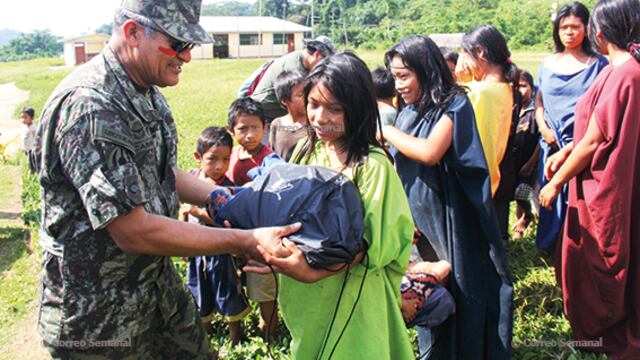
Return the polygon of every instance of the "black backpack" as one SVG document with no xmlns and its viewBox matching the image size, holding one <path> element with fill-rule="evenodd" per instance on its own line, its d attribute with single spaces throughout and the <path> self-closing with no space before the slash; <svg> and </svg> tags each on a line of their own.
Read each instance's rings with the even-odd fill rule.
<svg viewBox="0 0 640 360">
<path fill-rule="evenodd" d="M 350 264 L 357 254 L 366 250 L 366 243 L 363 238 L 364 230 L 363 206 L 356 186 L 345 176 L 333 170 L 317 166 L 305 166 L 283 163 L 278 163 L 265 168 L 261 175 L 234 196 L 232 200 L 220 210 L 216 220 L 227 220 L 236 227 L 247 229 L 266 226 L 277 226 L 300 222 L 303 228 L 297 233 L 287 237 L 299 247 L 311 267 L 325 269 L 334 264 Z"/>
</svg>

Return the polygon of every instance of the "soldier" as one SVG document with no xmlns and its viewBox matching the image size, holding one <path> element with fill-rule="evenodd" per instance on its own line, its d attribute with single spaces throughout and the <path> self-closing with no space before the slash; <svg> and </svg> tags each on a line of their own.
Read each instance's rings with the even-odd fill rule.
<svg viewBox="0 0 640 360">
<path fill-rule="evenodd" d="M 179 200 L 205 206 L 215 186 L 204 183 L 176 167 L 176 128 L 169 106 L 157 87 L 172 86 L 178 83 L 183 64 L 190 61 L 192 44 L 211 42 L 211 37 L 198 25 L 201 0 L 125 0 L 115 14 L 112 39 L 102 53 L 64 79 L 49 99 L 39 124 L 36 156 L 43 204 L 40 237 L 44 249 L 38 329 L 44 343 L 54 358 L 144 358 L 196 359 L 212 357 L 209 343 L 192 300 L 168 256 L 187 256 L 226 253 L 258 257 L 256 247 L 259 243 L 277 254 L 283 236 L 297 230 L 299 226 L 242 230 L 208 228 L 174 220 L 178 211 Z"/>
</svg>

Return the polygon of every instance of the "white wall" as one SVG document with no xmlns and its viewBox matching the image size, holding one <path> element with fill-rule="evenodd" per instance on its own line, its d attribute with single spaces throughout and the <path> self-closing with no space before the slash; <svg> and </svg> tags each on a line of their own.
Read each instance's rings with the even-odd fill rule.
<svg viewBox="0 0 640 360">
<path fill-rule="evenodd" d="M 209 59 L 213 58 L 213 44 L 203 44 L 199 45 L 196 45 L 191 51 L 192 60 L 193 59 Z"/>
<path fill-rule="evenodd" d="M 65 65 L 68 66 L 74 66 L 76 61 L 75 56 L 75 47 L 73 42 L 66 42 L 68 43 L 64 43 L 64 57 Z"/>
<path fill-rule="evenodd" d="M 229 58 L 245 58 L 268 57 L 278 57 L 288 52 L 288 44 L 273 45 L 273 33 L 262 33 L 263 40 L 261 45 L 239 45 L 240 37 L 239 33 L 228 33 L 228 48 Z M 191 52 L 193 59 L 209 59 L 213 58 L 213 45 L 209 44 L 203 44 L 202 46 L 198 45 Z M 294 45 L 296 51 L 302 49 L 302 45 L 303 33 L 294 33 Z"/>
<path fill-rule="evenodd" d="M 230 45 L 230 57 L 237 58 L 273 57 L 277 57 L 287 53 L 288 51 L 288 44 L 279 44 L 277 45 L 273 44 L 273 33 L 262 33 L 263 38 L 262 45 L 239 45 L 239 34 L 230 34 Z M 302 42 L 302 33 L 298 34 L 294 34 L 296 41 Z M 232 46 L 231 35 L 234 35 L 234 41 Z M 302 46 L 296 43 L 296 50 Z"/>
</svg>

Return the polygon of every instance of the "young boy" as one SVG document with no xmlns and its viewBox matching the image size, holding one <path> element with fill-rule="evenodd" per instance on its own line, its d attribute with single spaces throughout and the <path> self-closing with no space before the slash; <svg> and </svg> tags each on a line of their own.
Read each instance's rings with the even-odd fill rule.
<svg viewBox="0 0 640 360">
<path fill-rule="evenodd" d="M 22 134 L 21 140 L 21 144 L 26 155 L 29 160 L 29 168 L 32 174 L 35 170 L 35 168 L 31 158 L 30 153 L 35 149 L 36 127 L 34 121 L 35 112 L 33 108 L 27 107 L 21 111 L 21 117 L 22 123 L 26 126 L 26 130 Z"/>
<path fill-rule="evenodd" d="M 281 105 L 287 110 L 288 114 L 284 116 L 276 118 L 271 124 L 269 138 L 269 145 L 273 151 L 286 161 L 289 161 L 294 148 L 298 141 L 307 136 L 307 125 L 306 108 L 304 102 L 304 75 L 298 71 L 285 71 L 276 78 L 274 85 L 277 98 Z"/>
<path fill-rule="evenodd" d="M 205 329 L 210 333 L 213 313 L 216 309 L 229 324 L 229 335 L 231 343 L 235 345 L 240 341 L 242 334 L 240 320 L 250 312 L 250 308 L 243 294 L 233 261 L 230 255 L 219 255 L 215 256 L 197 256 L 189 259 L 188 278 L 188 286 L 191 291 L 198 306 L 200 315 Z M 222 186 L 231 186 L 235 185 L 224 175 L 228 168 L 233 144 L 233 140 L 224 127 L 208 127 L 200 135 L 197 141 L 197 146 L 194 156 L 200 165 L 199 169 L 192 169 L 189 173 L 203 180 Z M 188 204 L 183 204 L 180 210 L 180 216 L 183 220 L 210 226 L 214 224 L 205 209 Z"/>
<path fill-rule="evenodd" d="M 444 58 L 452 76 L 455 82 L 456 80 L 457 82 L 457 77 L 455 73 L 455 69 L 457 64 L 458 58 L 458 53 L 454 50 L 450 48 L 446 47 L 441 47 L 439 48 Z"/>
<path fill-rule="evenodd" d="M 250 97 L 236 99 L 231 105 L 228 114 L 228 123 L 227 127 L 239 145 L 235 146 L 232 151 L 229 169 L 226 174 L 236 186 L 241 186 L 252 180 L 247 174 L 252 168 L 261 166 L 264 158 L 274 152 L 269 147 L 261 143 L 264 134 L 265 120 L 263 109 L 261 104 Z M 275 284 L 275 277 L 271 274 L 261 275 L 263 274 L 246 273 L 248 295 L 250 299 L 259 303 L 261 319 L 260 328 L 264 330 L 264 339 L 272 339 L 278 324 Z"/>
<path fill-rule="evenodd" d="M 538 143 L 539 131 L 535 120 L 534 101 L 534 87 L 533 78 L 530 73 L 522 70 L 519 85 L 519 90 L 522 96 L 524 105 L 522 108 L 519 121 L 516 128 L 513 143 L 515 155 L 516 169 L 518 169 L 514 198 L 517 203 L 516 215 L 517 219 L 512 228 L 514 235 L 514 239 L 520 239 L 527 228 L 533 217 L 531 201 L 537 201 L 537 196 L 532 196 L 533 188 L 535 184 L 535 172 L 538 162 L 540 149 Z"/>
<path fill-rule="evenodd" d="M 375 93 L 382 126 L 389 125 L 393 125 L 397 114 L 397 110 L 393 104 L 393 100 L 395 96 L 395 87 L 394 80 L 390 72 L 386 69 L 382 67 L 378 67 L 372 71 L 372 75 Z"/>
<path fill-rule="evenodd" d="M 252 168 L 261 166 L 263 158 L 274 152 L 269 147 L 261 143 L 264 133 L 266 119 L 265 121 L 262 105 L 258 102 L 250 98 L 238 98 L 231 105 L 228 114 L 228 120 L 227 129 L 239 144 L 232 149 L 230 164 L 227 176 L 236 186 L 241 186 L 252 180 L 247 174 Z"/>
</svg>

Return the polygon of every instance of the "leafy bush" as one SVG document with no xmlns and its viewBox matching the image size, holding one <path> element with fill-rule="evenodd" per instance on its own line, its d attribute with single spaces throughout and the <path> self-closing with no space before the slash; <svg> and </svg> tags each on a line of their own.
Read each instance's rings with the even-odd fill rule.
<svg viewBox="0 0 640 360">
<path fill-rule="evenodd" d="M 55 57 L 62 53 L 63 47 L 59 37 L 53 35 L 47 30 L 43 31 L 35 31 L 31 33 L 23 34 L 12 40 L 6 45 L 0 48 L 0 61 L 18 61 L 39 58 Z"/>
</svg>

